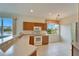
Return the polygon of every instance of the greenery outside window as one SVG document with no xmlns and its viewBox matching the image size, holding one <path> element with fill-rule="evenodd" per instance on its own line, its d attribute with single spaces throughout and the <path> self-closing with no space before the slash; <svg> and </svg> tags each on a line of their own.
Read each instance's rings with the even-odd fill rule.
<svg viewBox="0 0 79 59">
<path fill-rule="evenodd" d="M 47 33 L 50 34 L 58 34 L 59 28 L 59 24 L 48 23 L 47 26 Z"/>
</svg>

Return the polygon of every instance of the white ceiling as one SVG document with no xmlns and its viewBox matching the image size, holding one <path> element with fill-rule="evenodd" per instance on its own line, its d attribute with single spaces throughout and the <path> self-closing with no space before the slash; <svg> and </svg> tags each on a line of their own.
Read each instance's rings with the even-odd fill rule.
<svg viewBox="0 0 79 59">
<path fill-rule="evenodd" d="M 49 18 L 56 19 L 57 15 L 59 14 L 60 15 L 59 18 L 63 18 L 68 16 L 71 15 L 78 13 L 77 12 L 77 4 L 69 3 L 36 3 L 38 4 L 30 3 L 19 3 L 13 4 L 15 3 L 11 3 L 7 4 L 9 3 L 5 4 L 7 3 L 3 4 L 4 3 L 1 4 L 0 2 L 0 16 L 23 16 L 27 17 L 25 16 L 34 17 L 45 18 Z M 34 12 L 32 14 L 30 11 L 32 8 Z M 49 14 L 50 12 L 50 16 Z"/>
</svg>

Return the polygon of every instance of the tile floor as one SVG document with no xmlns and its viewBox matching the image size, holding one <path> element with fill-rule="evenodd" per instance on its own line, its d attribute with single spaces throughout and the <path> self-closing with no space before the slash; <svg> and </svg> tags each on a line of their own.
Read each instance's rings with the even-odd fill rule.
<svg viewBox="0 0 79 59">
<path fill-rule="evenodd" d="M 53 43 L 48 45 L 38 46 L 37 53 L 38 56 L 71 56 L 71 45 L 67 44 L 68 43 L 59 42 L 57 43 Z"/>
<path fill-rule="evenodd" d="M 37 56 L 71 56 L 71 44 L 63 43 L 65 42 L 58 42 L 56 43 L 50 43 L 49 45 L 37 46 Z M 9 52 L 10 57 L 12 54 L 13 56 L 13 52 L 14 50 L 13 49 L 15 48 L 11 48 Z M 3 54 L 1 53 L 0 53 L 1 55 Z M 6 51 L 6 53 L 7 53 L 7 52 Z"/>
</svg>

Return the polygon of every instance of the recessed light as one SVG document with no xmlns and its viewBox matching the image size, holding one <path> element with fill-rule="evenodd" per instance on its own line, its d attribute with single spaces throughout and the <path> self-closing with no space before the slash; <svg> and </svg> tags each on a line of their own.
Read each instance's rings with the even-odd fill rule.
<svg viewBox="0 0 79 59">
<path fill-rule="evenodd" d="M 29 11 L 32 13 L 35 11 L 32 9 Z"/>
</svg>

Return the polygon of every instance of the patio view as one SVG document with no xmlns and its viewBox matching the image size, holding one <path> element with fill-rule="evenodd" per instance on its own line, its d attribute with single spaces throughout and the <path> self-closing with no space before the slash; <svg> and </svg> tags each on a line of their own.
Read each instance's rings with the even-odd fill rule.
<svg viewBox="0 0 79 59">
<path fill-rule="evenodd" d="M 0 39 L 7 37 L 11 35 L 12 35 L 12 18 L 1 18 L 0 16 Z"/>
<path fill-rule="evenodd" d="M 60 25 L 56 24 L 49 23 L 47 26 L 47 33 L 50 34 L 59 34 L 59 26 Z"/>
</svg>

